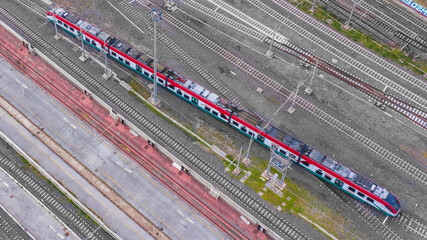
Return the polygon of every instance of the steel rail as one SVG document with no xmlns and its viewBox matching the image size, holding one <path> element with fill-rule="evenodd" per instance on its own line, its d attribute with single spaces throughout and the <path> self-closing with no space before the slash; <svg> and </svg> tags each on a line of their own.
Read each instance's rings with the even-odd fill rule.
<svg viewBox="0 0 427 240">
<path fill-rule="evenodd" d="M 320 62 L 320 68 L 346 82 L 360 89 L 359 83 L 363 82 L 345 71 L 333 66 L 320 58 L 314 56 L 310 53 L 293 45 L 287 41 L 278 45 L 280 47 L 274 46 L 283 50 L 283 45 L 287 50 L 287 52 L 304 61 L 309 62 L 313 65 L 316 63 L 311 60 L 315 59 Z M 375 96 L 382 92 L 378 88 L 375 92 L 371 92 L 371 97 L 380 101 L 385 100 L 384 103 L 391 108 L 410 120 L 411 122 L 424 129 L 427 129 L 427 123 L 420 114 L 427 115 L 426 113 L 417 108 L 410 106 L 405 102 L 390 94 L 382 94 L 382 96 Z M 215 3 L 218 7 L 225 8 L 227 12 L 237 14 L 239 19 L 248 23 L 251 23 L 258 30 L 264 33 L 268 33 L 264 30 L 268 28 L 259 23 L 255 20 L 231 6 L 219 0 L 208 0 Z M 204 13 L 212 17 L 221 15 L 210 9 L 200 4 L 198 4 L 191 0 L 183 0 L 184 3 L 193 7 L 201 11 L 207 11 Z M 236 28 L 237 23 L 230 24 L 230 19 L 226 20 L 226 17 L 222 16 L 218 20 L 240 31 L 246 30 L 245 25 L 240 24 L 240 28 Z M 368 92 L 358 89 L 366 94 Z M 359 82 L 355 86 L 354 82 Z M 397 106 L 396 102 L 400 103 Z M 300 12 L 304 15 L 306 13 Z"/>
<path fill-rule="evenodd" d="M 354 16 L 353 21 L 360 26 L 369 32 L 373 34 L 378 37 L 381 35 L 394 42 L 395 41 L 386 36 L 378 30 L 372 25 L 376 25 L 377 27 L 381 28 L 396 37 L 400 40 L 423 51 L 427 51 L 427 44 L 426 40 L 410 30 L 386 15 L 376 15 L 372 10 L 371 6 L 364 2 L 360 1 L 357 3 L 366 8 L 370 13 L 367 17 L 359 16 L 358 11 L 355 11 L 353 15 Z M 331 2 L 331 7 L 345 17 L 348 17 L 350 10 L 352 6 L 346 2 L 334 0 L 320 0 L 326 4 Z M 387 16 L 387 20 L 383 20 L 385 19 L 380 16 Z M 401 26 L 401 28 L 396 28 L 397 25 Z M 348 6 L 346 8 L 340 5 Z M 380 39 L 384 41 L 384 40 L 381 36 Z"/>
<path fill-rule="evenodd" d="M 88 224 L 87 220 L 78 213 L 66 206 L 60 198 L 46 187 L 41 184 L 40 183 L 33 174 L 30 174 L 24 170 L 7 154 L 0 150 L 0 166 L 18 182 L 34 196 L 38 199 L 55 215 L 60 219 L 67 224 L 68 227 L 80 237 L 95 239 L 106 239 L 100 232 L 94 232 L 96 229 L 96 225 Z M 88 235 L 92 232 L 91 236 Z"/>
<path fill-rule="evenodd" d="M 382 158 L 422 183 L 427 185 L 427 174 L 380 145 L 352 128 L 346 124 L 327 113 L 301 97 L 297 96 L 296 99 L 296 103 L 301 107 L 332 127 L 342 132 L 351 138 L 362 144 L 366 148 L 377 154 Z M 291 92 L 282 85 L 259 71 L 219 46 L 213 46 L 212 44 L 217 44 L 208 39 L 178 20 L 173 18 L 170 14 L 164 14 L 165 20 L 174 19 L 169 22 L 172 23 L 183 25 L 176 28 L 180 29 L 185 29 L 185 33 L 189 36 L 198 41 L 203 41 L 202 45 L 206 44 L 208 49 L 219 49 L 215 53 L 219 54 L 224 57 L 227 61 L 231 63 L 255 79 L 264 84 L 285 97 L 289 97 Z M 298 48 L 294 49 L 278 42 L 273 42 L 273 46 L 289 53 L 301 59 L 308 61 L 314 56 L 309 53 L 301 55 L 302 49 Z M 182 0 L 183 3 L 190 4 L 195 1 L 189 0 Z M 228 26 L 235 26 L 243 30 L 238 23 L 234 23 Z M 198 5 L 193 5 L 195 9 L 198 9 Z M 230 19 L 226 21 L 234 21 Z"/>
<path fill-rule="evenodd" d="M 353 58 L 312 33 L 298 25 L 290 21 L 277 11 L 258 0 L 246 0 L 250 3 L 261 10 L 274 19 L 287 26 L 307 39 L 326 50 L 331 54 L 363 72 L 378 82 L 387 86 L 419 106 L 422 109 L 427 109 L 427 99 L 424 98 L 412 92 L 399 84 L 394 82 L 371 68 Z M 409 74 L 397 67 L 386 62 L 383 67 L 399 76 L 403 79 L 412 84 L 427 93 L 427 83 Z M 331 29 L 323 24 L 304 14 L 305 15 L 295 15 L 302 20 L 307 21 L 317 27 L 321 27 L 333 32 Z M 294 6 L 290 4 L 289 9 L 282 6 L 282 9 L 293 14 L 294 11 L 301 11 Z M 378 57 L 373 60 L 375 62 L 380 62 L 385 61 Z M 367 51 L 367 54 L 373 54 L 359 46 L 359 51 Z M 227 7 L 227 10 L 232 6 L 223 4 L 222 6 Z M 234 13 L 241 16 L 243 14 L 239 11 Z M 221 1 L 222 0 L 215 0 L 216 2 Z"/>
<path fill-rule="evenodd" d="M 0 239 L 6 239 L 27 240 L 31 240 L 35 238 L 30 237 L 27 232 L 25 232 L 13 218 L 4 210 L 3 211 L 3 207 L 0 207 Z M 2 158 L 0 155 L 0 160 L 1 162 Z"/>
<path fill-rule="evenodd" d="M 31 39 L 34 45 L 45 52 L 56 62 L 66 67 L 77 78 L 81 80 L 88 86 L 107 100 L 113 105 L 117 107 L 128 116 L 143 129 L 165 146 L 177 154 L 177 156 L 186 162 L 196 171 L 200 172 L 208 179 L 216 184 L 225 194 L 229 196 L 251 214 L 255 217 L 260 220 L 263 225 L 272 229 L 276 234 L 294 239 L 307 239 L 307 237 L 284 219 L 282 214 L 266 206 L 257 198 L 243 189 L 217 169 L 204 161 L 197 155 L 160 127 L 149 118 L 138 111 L 130 104 L 119 96 L 105 85 L 98 79 L 67 57 L 67 56 L 32 29 L 26 25 L 3 7 L 0 8 L 0 13 L 8 19 Z M 127 5 L 127 1 L 123 1 L 120 5 Z"/>
<path fill-rule="evenodd" d="M 418 18 L 413 16 L 412 14 L 401 8 L 388 1 L 384 0 L 374 0 L 378 3 L 384 6 L 390 10 L 401 16 L 401 17 L 406 19 L 410 22 L 411 22 L 421 30 L 426 33 L 427 33 L 427 23 L 426 23 Z"/>
<path fill-rule="evenodd" d="M 349 207 L 352 211 L 357 213 L 365 222 L 365 223 L 385 239 L 392 240 L 404 240 L 396 233 L 379 218 L 379 216 L 385 216 L 381 212 L 365 203 L 359 201 L 353 198 L 339 190 L 335 187 L 331 185 L 323 183 L 320 179 L 316 178 L 319 181 L 321 189 L 322 188 L 326 187 L 332 195 L 340 200 Z"/>
</svg>

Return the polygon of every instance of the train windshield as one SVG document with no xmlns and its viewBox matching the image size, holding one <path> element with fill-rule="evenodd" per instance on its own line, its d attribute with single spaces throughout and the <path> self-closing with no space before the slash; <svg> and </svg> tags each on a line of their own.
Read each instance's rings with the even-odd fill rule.
<svg viewBox="0 0 427 240">
<path fill-rule="evenodd" d="M 400 207 L 400 205 L 398 200 L 390 191 L 388 195 L 385 200 L 385 201 L 390 204 L 393 208 L 394 210 L 399 211 Z"/>
</svg>

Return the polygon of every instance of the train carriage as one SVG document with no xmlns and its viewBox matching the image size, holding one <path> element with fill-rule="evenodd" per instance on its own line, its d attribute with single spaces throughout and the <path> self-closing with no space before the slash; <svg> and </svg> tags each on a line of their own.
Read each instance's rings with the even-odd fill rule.
<svg viewBox="0 0 427 240">
<path fill-rule="evenodd" d="M 297 164 L 313 174 L 357 199 L 370 205 L 391 216 L 396 216 L 401 208 L 398 198 L 391 192 L 323 154 L 315 149 L 290 136 L 283 131 L 265 122 L 256 116 L 237 107 L 212 92 L 171 69 L 158 62 L 157 69 L 158 83 L 182 99 L 221 121 L 233 127 L 243 134 L 253 139 L 264 146 L 269 148 L 274 144 L 278 146 L 277 152 L 285 158 L 289 158 Z M 144 77 L 152 81 L 154 80 L 154 63 L 153 58 L 137 50 L 59 7 L 50 10 L 46 14 L 47 19 L 74 36 L 78 38 L 82 37 L 84 42 L 98 50 L 105 50 L 110 57 Z"/>
</svg>

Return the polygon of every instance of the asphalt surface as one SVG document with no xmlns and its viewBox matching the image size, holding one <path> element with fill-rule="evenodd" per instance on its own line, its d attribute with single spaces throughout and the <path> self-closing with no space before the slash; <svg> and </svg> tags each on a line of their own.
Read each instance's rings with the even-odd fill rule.
<svg viewBox="0 0 427 240">
<path fill-rule="evenodd" d="M 26 191 L 11 178 L 2 169 L 0 172 L 0 181 L 2 185 L 0 191 L 0 203 L 2 207 L 7 209 L 10 214 L 15 218 L 24 229 L 22 229 L 18 224 L 14 227 L 22 231 L 17 231 L 24 236 L 18 235 L 18 239 L 32 239 L 26 234 L 29 233 L 36 239 L 68 239 L 76 240 L 80 238 L 72 232 L 60 222 L 43 206 L 41 202 L 37 200 Z M 1 108 L 2 122 L 7 121 L 14 121 L 7 116 L 7 115 Z M 2 217 L 6 217 L 7 213 L 0 209 Z M 9 235 L 3 235 L 3 239 L 13 238 Z M 4 147 L 7 143 L 1 140 L 1 146 Z M 65 236 L 66 233 L 69 236 Z"/>
<path fill-rule="evenodd" d="M 90 169 L 148 218 L 170 236 L 175 239 L 225 239 L 226 237 L 209 222 L 156 180 L 119 151 L 84 122 L 76 118 L 62 107 L 59 103 L 46 94 L 31 81 L 16 71 L 11 71 L 8 64 L 2 64 L 2 69 L 5 76 L 0 93 L 19 109 L 24 114 L 40 127 L 86 166 Z M 42 166 L 69 188 L 84 203 L 98 215 L 115 231 L 128 239 L 151 239 L 149 235 L 119 210 L 107 199 L 94 189 L 77 173 L 69 168 L 52 152 L 48 150 L 20 126 L 10 123 L 13 126 L 4 125 L 0 127 L 5 133 L 26 151 L 40 162 Z M 37 142 L 38 147 L 34 147 Z"/>
</svg>

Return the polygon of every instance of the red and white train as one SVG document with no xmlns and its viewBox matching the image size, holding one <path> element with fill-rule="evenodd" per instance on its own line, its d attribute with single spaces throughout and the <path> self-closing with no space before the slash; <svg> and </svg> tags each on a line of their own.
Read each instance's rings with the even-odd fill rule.
<svg viewBox="0 0 427 240">
<path fill-rule="evenodd" d="M 391 216 L 396 216 L 401 208 L 399 200 L 393 193 L 326 156 L 312 147 L 308 146 L 277 128 L 264 122 L 259 118 L 234 106 L 214 93 L 165 66 L 157 64 L 158 78 L 156 82 L 179 97 L 203 111 L 223 122 L 228 124 L 247 136 L 252 138 L 269 149 L 274 143 L 277 147 L 277 152 L 283 156 L 290 159 L 316 176 L 331 184 L 357 199 L 370 205 Z M 56 7 L 46 13 L 46 18 L 52 22 L 56 19 L 56 24 L 70 34 L 78 38 L 83 37 L 84 42 L 98 50 L 105 49 L 110 57 L 148 79 L 153 80 L 153 73 L 154 63 L 153 58 L 137 50 L 61 8 Z"/>
</svg>

